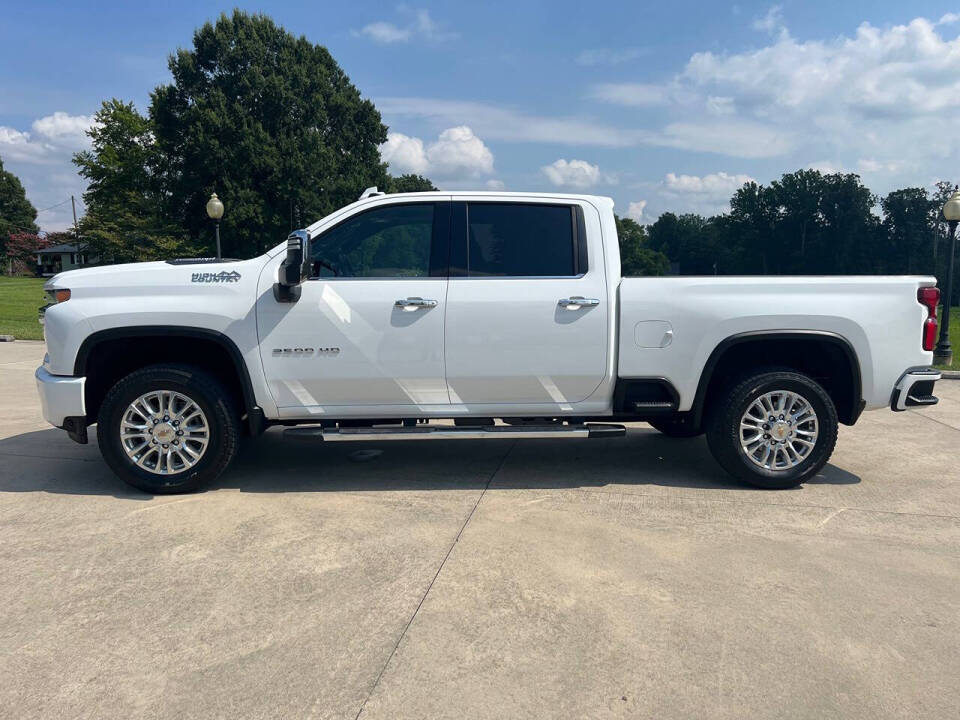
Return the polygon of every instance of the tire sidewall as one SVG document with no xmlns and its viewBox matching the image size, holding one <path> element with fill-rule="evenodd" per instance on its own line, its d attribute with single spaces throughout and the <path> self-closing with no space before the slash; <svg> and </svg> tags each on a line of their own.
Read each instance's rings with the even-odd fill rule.
<svg viewBox="0 0 960 720">
<path fill-rule="evenodd" d="M 103 403 L 98 420 L 97 435 L 102 454 L 113 470 L 128 483 L 147 492 L 158 494 L 195 491 L 203 480 L 224 463 L 224 455 L 228 453 L 225 426 L 228 411 L 223 401 L 202 382 L 197 382 L 196 372 L 167 368 L 147 368 L 125 378 L 109 392 Z M 127 456 L 120 437 L 120 424 L 129 404 L 145 393 L 160 390 L 173 390 L 194 401 L 204 414 L 208 424 L 210 439 L 206 451 L 197 463 L 185 471 L 171 475 L 156 474 L 138 466 Z"/>
<path fill-rule="evenodd" d="M 735 389 L 726 408 L 720 415 L 720 427 L 714 429 L 711 448 L 717 454 L 722 456 L 721 464 L 735 475 L 755 485 L 773 489 L 794 487 L 817 473 L 828 460 L 834 448 L 838 422 L 835 408 L 830 398 L 820 385 L 811 379 L 795 373 L 773 372 L 750 378 Z M 769 470 L 756 465 L 743 452 L 740 442 L 740 421 L 744 413 L 757 397 L 772 391 L 792 391 L 803 397 L 816 412 L 818 424 L 818 434 L 815 447 L 798 466 L 785 470 Z M 719 433 L 721 447 L 716 447 Z"/>
</svg>

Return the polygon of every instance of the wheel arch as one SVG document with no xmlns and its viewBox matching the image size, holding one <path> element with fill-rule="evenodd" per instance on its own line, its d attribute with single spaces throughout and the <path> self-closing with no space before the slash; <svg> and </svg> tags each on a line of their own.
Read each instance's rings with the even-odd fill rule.
<svg viewBox="0 0 960 720">
<path fill-rule="evenodd" d="M 711 396 L 722 384 L 728 370 L 743 368 L 768 366 L 774 364 L 810 374 L 812 370 L 822 372 L 827 369 L 829 375 L 826 390 L 835 404 L 840 422 L 851 425 L 855 423 L 863 409 L 861 370 L 857 354 L 849 340 L 837 333 L 815 330 L 792 330 L 788 331 L 753 331 L 736 334 L 726 338 L 715 347 L 706 361 L 699 381 L 691 410 L 695 426 L 699 426 Z M 824 356 L 797 362 L 770 361 L 771 348 L 791 345 L 809 350 L 821 349 L 825 351 Z M 763 350 L 755 359 L 740 367 L 736 364 L 752 344 L 763 344 Z"/>
<path fill-rule="evenodd" d="M 241 405 L 243 423 L 251 434 L 259 434 L 265 427 L 264 413 L 257 404 L 249 372 L 240 350 L 230 337 L 218 331 L 206 328 L 158 325 L 112 328 L 95 332 L 83 340 L 74 361 L 74 375 L 89 378 L 86 384 L 88 423 L 95 421 L 97 411 L 107 390 L 104 383 L 113 382 L 117 379 L 111 371 L 101 372 L 96 363 L 109 359 L 109 367 L 119 372 L 132 370 L 159 361 L 187 362 L 214 372 L 230 386 Z M 214 351 L 213 356 L 197 354 L 192 358 L 186 350 L 181 348 L 164 352 L 150 362 L 143 362 L 143 356 L 149 347 L 162 343 L 167 344 L 178 339 Z M 109 350 L 128 349 L 127 341 L 138 341 L 129 357 L 121 361 L 110 357 Z M 215 366 L 215 360 L 229 359 L 226 368 Z"/>
</svg>

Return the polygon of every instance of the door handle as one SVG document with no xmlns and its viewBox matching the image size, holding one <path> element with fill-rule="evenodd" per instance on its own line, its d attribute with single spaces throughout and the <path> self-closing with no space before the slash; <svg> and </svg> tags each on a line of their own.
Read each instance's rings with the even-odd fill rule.
<svg viewBox="0 0 960 720">
<path fill-rule="evenodd" d="M 437 301 L 430 299 L 424 299 L 420 297 L 409 297 L 405 299 L 399 299 L 394 302 L 394 307 L 400 309 L 405 312 L 413 312 L 422 309 L 429 309 L 437 306 Z"/>
<path fill-rule="evenodd" d="M 560 299 L 558 302 L 558 306 L 564 309 L 573 311 L 578 310 L 584 307 L 592 307 L 600 305 L 600 300 L 595 298 L 585 298 L 581 296 L 570 296 L 572 297 Z"/>
</svg>

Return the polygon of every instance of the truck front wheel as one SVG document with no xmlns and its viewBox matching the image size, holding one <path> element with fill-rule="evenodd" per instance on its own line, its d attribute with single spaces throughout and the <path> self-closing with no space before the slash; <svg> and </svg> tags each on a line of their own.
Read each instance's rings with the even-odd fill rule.
<svg viewBox="0 0 960 720">
<path fill-rule="evenodd" d="M 802 374 L 786 371 L 757 373 L 739 383 L 719 398 L 720 404 L 709 416 L 706 435 L 709 447 L 716 460 L 730 474 L 752 485 L 767 489 L 784 489 L 796 487 L 820 471 L 829 459 L 836 443 L 838 424 L 836 409 L 830 397 L 816 381 Z"/>
<path fill-rule="evenodd" d="M 148 493 L 165 494 L 191 492 L 219 476 L 236 454 L 240 433 L 238 414 L 229 394 L 215 378 L 196 368 L 186 365 L 155 365 L 138 370 L 120 380 L 107 394 L 99 410 L 97 433 L 101 453 L 109 466 L 125 482 Z"/>
</svg>

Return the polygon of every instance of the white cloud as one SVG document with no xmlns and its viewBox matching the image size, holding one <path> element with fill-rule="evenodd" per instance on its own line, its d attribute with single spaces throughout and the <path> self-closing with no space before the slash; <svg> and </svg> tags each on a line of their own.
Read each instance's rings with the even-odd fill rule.
<svg viewBox="0 0 960 720">
<path fill-rule="evenodd" d="M 587 66 L 608 65 L 615 66 L 638 58 L 646 54 L 644 50 L 640 48 L 613 49 L 609 48 L 599 48 L 597 49 L 589 49 L 581 51 L 576 58 L 576 62 L 581 65 Z"/>
<path fill-rule="evenodd" d="M 594 87 L 590 93 L 590 97 L 601 101 L 621 105 L 638 107 L 666 105 L 674 101 L 668 88 L 662 85 L 643 83 L 603 83 Z"/>
<path fill-rule="evenodd" d="M 687 174 L 667 173 L 664 179 L 656 190 L 658 205 L 676 212 L 693 212 L 708 215 L 729 211 L 729 201 L 735 191 L 748 182 L 752 182 L 753 178 L 745 174 L 731 174 L 721 171 L 700 176 Z"/>
<path fill-rule="evenodd" d="M 616 184 L 616 178 L 601 172 L 599 166 L 591 164 L 583 160 L 574 160 L 558 159 L 554 163 L 542 167 L 541 171 L 554 186 L 581 188 L 588 188 L 601 183 Z"/>
<path fill-rule="evenodd" d="M 785 155 L 794 148 L 794 140 L 789 131 L 756 122 L 736 119 L 722 121 L 713 118 L 686 122 L 671 123 L 667 125 L 658 139 L 653 144 L 685 150 L 718 153 L 743 158 L 761 158 Z"/>
<path fill-rule="evenodd" d="M 751 27 L 755 30 L 772 34 L 783 34 L 786 30 L 783 21 L 782 12 L 782 8 L 779 4 L 770 7 L 765 15 L 754 20 Z"/>
<path fill-rule="evenodd" d="M 404 43 L 416 39 L 439 41 L 456 38 L 457 34 L 446 31 L 432 19 L 427 9 L 412 9 L 405 6 L 401 6 L 397 9 L 409 17 L 408 21 L 402 25 L 387 21 L 378 21 L 366 25 L 358 31 L 353 31 L 354 36 L 363 36 L 381 44 Z"/>
<path fill-rule="evenodd" d="M 794 146 L 790 130 L 780 130 L 754 121 L 732 118 L 720 123 L 714 118 L 688 122 L 671 123 L 659 130 L 625 129 L 586 119 L 529 115 L 507 108 L 474 102 L 410 97 L 388 97 L 375 100 L 377 106 L 386 117 L 393 116 L 426 118 L 439 123 L 468 123 L 479 135 L 492 140 L 606 147 L 655 146 L 724 154 L 737 157 L 758 158 L 782 155 Z"/>
<path fill-rule="evenodd" d="M 438 140 L 427 147 L 427 157 L 432 171 L 441 176 L 461 174 L 472 175 L 488 174 L 493 172 L 494 156 L 481 139 L 476 136 L 469 126 L 459 126 L 441 131 Z"/>
<path fill-rule="evenodd" d="M 375 99 L 376 106 L 384 116 L 425 118 L 442 125 L 469 124 L 480 136 L 492 140 L 614 147 L 624 147 L 636 145 L 652 133 L 645 130 L 622 129 L 589 119 L 540 116 L 519 112 L 510 108 L 475 102 L 417 97 L 384 97 Z"/>
<path fill-rule="evenodd" d="M 389 133 L 387 141 L 380 148 L 381 156 L 394 172 L 424 174 L 444 178 L 475 177 L 492 173 L 494 169 L 494 158 L 492 153 L 480 138 L 467 126 L 457 126 L 442 131 L 435 142 L 425 145 L 421 139 L 394 132 Z"/>
<path fill-rule="evenodd" d="M 834 112 L 844 110 L 867 116 L 879 114 L 914 115 L 935 112 L 960 105 L 960 77 L 960 39 L 945 41 L 928 20 L 918 18 L 907 24 L 882 30 L 864 22 L 853 37 L 826 41 L 798 42 L 788 35 L 782 37 L 774 44 L 756 51 L 734 55 L 716 55 L 710 52 L 695 53 L 683 73 L 683 79 L 697 87 L 724 87 L 749 100 L 754 107 L 768 110 L 807 111 Z"/>
<path fill-rule="evenodd" d="M 641 201 L 630 202 L 628 208 L 626 215 L 629 218 L 637 222 L 642 222 L 644 218 L 644 211 L 647 205 L 647 200 L 639 200 Z"/>
<path fill-rule="evenodd" d="M 654 194 L 654 200 L 657 210 L 669 210 L 673 212 L 691 212 L 703 215 L 712 215 L 730 211 L 730 199 L 736 191 L 746 183 L 753 182 L 753 178 L 748 175 L 733 173 L 717 172 L 704 175 L 689 175 L 682 173 L 667 173 L 660 183 L 650 189 Z"/>
<path fill-rule="evenodd" d="M 708 113 L 715 116 L 731 115 L 735 114 L 736 110 L 735 106 L 734 99 L 730 97 L 716 96 L 708 96 L 706 100 L 706 108 Z"/>
<path fill-rule="evenodd" d="M 413 32 L 408 28 L 400 28 L 389 22 L 375 22 L 366 25 L 358 31 L 358 34 L 366 36 L 378 43 L 386 44 L 398 42 L 407 42 L 410 38 Z"/>
<path fill-rule="evenodd" d="M 86 146 L 88 139 L 86 134 L 95 121 L 92 116 L 78 115 L 70 115 L 60 110 L 50 115 L 35 120 L 32 125 L 34 133 L 50 141 L 77 147 Z"/>
<path fill-rule="evenodd" d="M 502 180 L 498 179 L 488 179 L 485 184 L 487 189 L 493 191 L 505 190 L 505 184 Z"/>
<path fill-rule="evenodd" d="M 47 152 L 45 147 L 40 143 L 31 141 L 29 132 L 22 132 L 10 127 L 0 126 L 0 158 L 17 160 L 23 162 L 41 162 Z"/>
<path fill-rule="evenodd" d="M 871 158 L 861 158 L 857 164 L 857 172 L 864 175 L 871 175 L 896 173 L 900 167 L 900 163 L 896 162 L 881 162 Z"/>
<path fill-rule="evenodd" d="M 73 224 L 69 198 L 71 194 L 77 196 L 78 204 L 86 183 L 73 170 L 71 159 L 74 153 L 89 146 L 89 139 L 85 134 L 94 122 L 92 116 L 74 115 L 59 111 L 32 121 L 30 130 L 20 130 L 6 126 L 0 126 L 0 154 L 6 170 L 17 175 L 24 185 L 28 198 L 40 212 L 36 223 L 44 230 L 62 230 Z"/>
<path fill-rule="evenodd" d="M 383 161 L 389 164 L 393 171 L 401 173 L 412 173 L 421 174 L 427 172 L 429 166 L 423 141 L 419 138 L 409 136 L 395 132 L 390 132 L 385 143 L 381 145 L 379 149 Z"/>
<path fill-rule="evenodd" d="M 960 38 L 948 33 L 946 26 L 960 21 L 960 13 L 948 13 L 937 21 L 918 17 L 905 24 L 880 27 L 863 22 L 852 34 L 824 39 L 799 40 L 791 36 L 776 5 L 753 25 L 774 35 L 765 47 L 738 53 L 696 52 L 680 73 L 660 83 L 605 83 L 594 88 L 594 98 L 631 108 L 658 104 L 668 120 L 654 136 L 633 136 L 640 143 L 747 158 L 785 157 L 792 166 L 802 166 L 804 158 L 828 157 L 835 166 L 857 167 L 863 157 L 892 173 L 889 182 L 918 183 L 934 175 L 951 176 L 960 160 L 960 136 L 955 131 L 955 118 L 960 109 Z"/>
<path fill-rule="evenodd" d="M 664 182 L 666 189 L 673 192 L 703 194 L 718 197 L 729 198 L 737 188 L 754 180 L 750 176 L 743 174 L 728 174 L 723 172 L 700 176 L 683 174 L 667 173 Z"/>
<path fill-rule="evenodd" d="M 804 164 L 806 167 L 812 170 L 816 170 L 822 173 L 827 174 L 842 172 L 844 168 L 842 164 L 827 160 L 820 160 Z"/>
<path fill-rule="evenodd" d="M 6 126 L 0 126 L 0 157 L 24 163 L 57 163 L 70 158 L 73 153 L 88 146 L 89 142 L 86 133 L 93 123 L 92 116 L 72 115 L 59 111 L 53 114 L 36 119 L 32 124 L 30 131 L 22 131 Z"/>
</svg>

